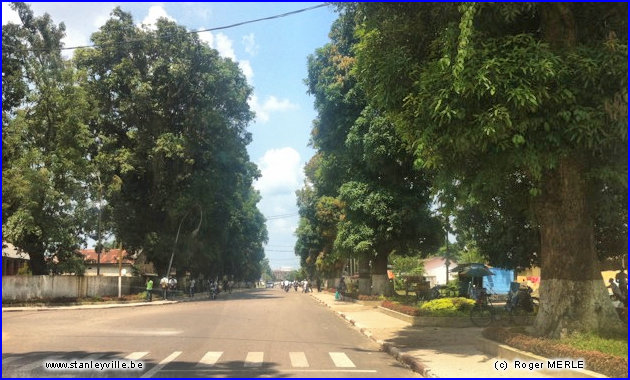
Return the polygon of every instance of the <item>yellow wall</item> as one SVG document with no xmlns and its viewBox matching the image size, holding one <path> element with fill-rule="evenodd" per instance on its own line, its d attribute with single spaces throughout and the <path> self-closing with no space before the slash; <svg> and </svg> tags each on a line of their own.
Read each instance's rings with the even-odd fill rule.
<svg viewBox="0 0 630 380">
<path fill-rule="evenodd" d="M 540 278 L 540 267 L 535 267 L 523 271 L 518 273 L 517 280 L 520 284 L 524 282 L 533 289 L 533 292 L 536 296 L 538 293 L 538 288 L 541 281 L 534 282 L 527 280 L 527 277 L 536 277 Z M 603 283 L 604 281 L 605 286 L 608 286 L 610 277 L 614 279 L 618 271 L 603 271 L 601 272 Z"/>
</svg>

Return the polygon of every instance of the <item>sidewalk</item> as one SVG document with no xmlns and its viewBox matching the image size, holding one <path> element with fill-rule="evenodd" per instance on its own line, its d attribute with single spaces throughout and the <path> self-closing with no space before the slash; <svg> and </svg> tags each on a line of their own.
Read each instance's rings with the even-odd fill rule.
<svg viewBox="0 0 630 380">
<path fill-rule="evenodd" d="M 200 292 L 195 294 L 195 297 L 190 297 L 184 293 L 169 297 L 169 300 L 164 300 L 160 297 L 154 297 L 154 300 L 150 302 L 146 301 L 107 303 L 104 302 L 78 305 L 56 306 L 30 306 L 8 307 L 2 307 L 2 312 L 33 311 L 58 310 L 69 310 L 92 309 L 102 309 L 127 307 L 150 306 L 172 304 L 182 302 L 190 302 L 208 299 L 208 294 L 204 292 Z"/>
<path fill-rule="evenodd" d="M 140 302 L 118 303 L 99 303 L 79 305 L 57 306 L 34 306 L 12 307 L 2 307 L 2 312 L 32 311 L 59 310 L 68 310 L 91 309 L 103 309 L 112 308 L 129 307 L 146 306 L 170 304 L 180 302 L 179 300 L 158 300 L 160 301 L 145 302 L 147 301 Z"/>
<path fill-rule="evenodd" d="M 415 327 L 409 323 L 387 315 L 381 312 L 377 308 L 363 305 L 357 302 L 336 301 L 333 294 L 325 292 L 319 293 L 315 292 L 310 295 L 337 313 L 365 335 L 380 345 L 382 350 L 408 365 L 415 371 L 426 377 L 502 377 L 549 377 L 534 371 L 515 369 L 495 370 L 495 362 L 502 359 L 487 355 L 478 349 L 482 328 L 473 327 L 469 328 Z"/>
</svg>

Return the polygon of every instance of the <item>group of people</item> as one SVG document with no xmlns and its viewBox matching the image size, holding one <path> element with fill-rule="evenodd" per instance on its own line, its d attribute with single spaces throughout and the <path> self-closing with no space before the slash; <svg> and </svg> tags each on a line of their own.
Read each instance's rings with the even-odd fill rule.
<svg viewBox="0 0 630 380">
<path fill-rule="evenodd" d="M 304 281 L 293 280 L 295 281 L 286 280 L 282 281 L 281 287 L 286 291 L 288 291 L 292 286 L 296 292 L 299 286 L 300 287 L 302 288 L 302 292 L 305 293 L 312 292 L 310 281 L 306 279 L 302 280 Z"/>
<path fill-rule="evenodd" d="M 282 290 L 288 291 L 292 286 L 296 292 L 299 286 L 302 288 L 302 292 L 305 293 L 312 292 L 311 284 L 308 279 L 305 279 L 301 281 L 293 280 L 295 281 L 286 280 L 282 281 L 281 286 Z M 347 286 L 344 277 L 341 277 L 336 287 L 335 300 L 343 300 L 344 295 L 347 291 Z M 316 281 L 316 285 L 318 292 L 321 292 L 321 282 L 318 278 Z"/>
<path fill-rule="evenodd" d="M 313 292 L 311 280 L 305 279 L 301 281 L 296 280 L 292 281 L 288 280 L 283 280 L 281 283 L 281 288 L 287 292 L 292 286 L 296 292 L 299 286 L 303 293 Z M 321 292 L 321 282 L 318 278 L 316 281 L 316 285 L 318 292 Z"/>
<path fill-rule="evenodd" d="M 206 280 L 205 282 L 201 281 L 200 284 L 202 289 L 198 289 L 197 285 L 198 281 L 193 278 L 190 281 L 188 285 L 188 291 L 189 297 L 193 298 L 197 291 L 202 291 L 207 290 L 210 295 L 219 293 L 219 287 L 224 291 L 231 293 L 231 286 L 229 281 L 224 280 L 220 287 L 219 281 Z M 173 292 L 177 290 L 177 280 L 173 275 L 169 278 L 165 276 L 160 281 L 160 287 L 163 293 L 163 299 L 168 299 L 169 292 Z M 150 302 L 152 301 L 153 284 L 154 285 L 152 278 L 148 278 L 146 282 L 146 300 Z"/>
</svg>

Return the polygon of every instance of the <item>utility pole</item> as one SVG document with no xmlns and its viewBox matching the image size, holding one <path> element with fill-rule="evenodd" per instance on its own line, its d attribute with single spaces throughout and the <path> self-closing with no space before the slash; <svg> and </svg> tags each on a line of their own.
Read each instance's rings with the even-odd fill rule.
<svg viewBox="0 0 630 380">
<path fill-rule="evenodd" d="M 100 176 L 97 172 L 97 177 L 99 185 L 99 198 L 98 217 L 97 244 L 95 250 L 97 254 L 97 276 L 100 276 L 100 261 L 102 249 L 101 238 L 101 225 L 102 203 L 102 184 L 100 178 Z"/>
<path fill-rule="evenodd" d="M 122 278 L 122 262 L 123 256 L 122 243 L 120 243 L 119 248 L 119 253 L 118 258 L 119 266 L 118 285 L 118 298 L 121 298 Z"/>
</svg>

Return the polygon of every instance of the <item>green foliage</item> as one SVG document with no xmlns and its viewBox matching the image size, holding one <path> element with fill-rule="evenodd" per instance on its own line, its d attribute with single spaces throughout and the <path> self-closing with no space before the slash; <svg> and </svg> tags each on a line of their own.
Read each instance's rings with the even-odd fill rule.
<svg viewBox="0 0 630 380">
<path fill-rule="evenodd" d="M 468 316 L 468 314 L 474 305 L 475 301 L 467 298 L 459 297 L 454 298 L 441 298 L 422 303 L 420 307 L 420 315 L 443 316 Z"/>
<path fill-rule="evenodd" d="M 598 351 L 608 354 L 628 358 L 628 352 L 627 335 L 620 335 L 616 337 L 603 337 L 593 333 L 574 333 L 569 336 L 560 340 L 560 343 L 569 345 L 581 350 Z"/>
<path fill-rule="evenodd" d="M 32 275 L 32 272 L 28 263 L 24 262 L 19 268 L 17 272 L 17 275 L 21 275 L 24 276 L 24 275 L 28 276 Z"/>
<path fill-rule="evenodd" d="M 405 257 L 394 255 L 389 259 L 393 266 L 393 270 L 396 277 L 400 277 L 404 275 L 420 275 L 424 272 L 424 268 L 423 263 L 419 257 Z"/>
<path fill-rule="evenodd" d="M 78 85 L 80 74 L 61 58 L 60 48 L 65 32 L 63 24 L 55 25 L 47 14 L 37 18 L 25 3 L 14 3 L 10 6 L 17 11 L 21 20 L 21 25 L 10 24 L 3 27 L 3 69 L 3 191 L 2 222 L 3 238 L 30 254 L 33 274 L 44 274 L 64 268 L 80 274 L 83 270 L 75 261 L 75 250 L 79 248 L 87 228 L 88 200 L 89 195 L 85 185 L 89 180 L 92 167 L 85 155 L 94 143 L 86 122 L 91 112 L 85 89 Z"/>
<path fill-rule="evenodd" d="M 220 56 L 183 27 L 161 18 L 154 29 L 138 27 L 128 13 L 115 8 L 110 18 L 91 38 L 96 48 L 77 50 L 73 61 L 64 61 L 59 53 L 65 26 L 55 26 L 49 16 L 35 17 L 26 4 L 14 3 L 23 24 L 3 26 L 3 232 L 3 237 L 30 254 L 34 274 L 66 272 L 81 273 L 82 267 L 74 255 L 85 235 L 96 239 L 98 213 L 102 214 L 102 233 L 113 233 L 130 253 L 142 250 L 161 272 L 166 269 L 171 251 L 176 253 L 173 266 L 212 277 L 227 274 L 238 280 L 258 280 L 263 269 L 263 245 L 267 238 L 265 220 L 255 206 L 261 198 L 251 185 L 260 174 L 249 158 L 245 147 L 252 139 L 245 126 L 254 118 L 247 103 L 251 90 L 237 64 Z M 96 202 L 102 190 L 103 201 L 97 210 Z M 177 245 L 173 247 L 178 229 L 182 231 Z M 189 233 L 198 230 L 194 239 Z"/>
<path fill-rule="evenodd" d="M 252 138 L 245 128 L 253 116 L 246 102 L 251 90 L 236 64 L 221 57 L 184 28 L 164 19 L 158 21 L 155 30 L 141 29 L 135 25 L 130 15 L 117 8 L 103 27 L 91 36 L 98 48 L 81 50 L 76 53 L 77 66 L 85 72 L 85 85 L 93 95 L 97 114 L 90 121 L 100 138 L 95 160 L 108 189 L 107 195 L 111 228 L 131 251 L 142 249 L 160 270 L 165 270 L 172 250 L 176 251 L 174 266 L 213 277 L 228 274 L 239 280 L 256 280 L 262 274 L 263 244 L 267 238 L 264 219 L 255 206 L 261 197 L 250 186 L 260 173 L 249 160 L 245 147 Z M 202 221 L 199 232 L 194 239 L 188 234 L 199 224 L 199 217 Z M 176 232 L 181 224 L 181 234 L 178 246 L 173 248 Z M 118 44 L 121 37 L 133 40 L 133 44 Z M 158 37 L 169 34 L 168 39 Z"/>
<path fill-rule="evenodd" d="M 309 76 L 306 80 L 310 93 L 314 95 L 318 117 L 314 124 L 311 143 L 319 151 L 304 170 L 313 188 L 307 187 L 304 191 L 309 193 L 310 203 L 299 202 L 302 217 L 309 220 L 301 223 L 298 232 L 298 253 L 304 258 L 307 254 L 306 245 L 299 242 L 310 236 L 311 245 L 308 255 L 317 255 L 317 270 L 330 273 L 340 270 L 346 256 L 367 260 L 374 259 L 373 271 L 384 275 L 388 257 L 391 253 L 414 254 L 435 248 L 440 243 L 439 223 L 429 212 L 428 174 L 414 168 L 413 157 L 408 147 L 392 127 L 391 123 L 378 110 L 368 106 L 363 89 L 356 81 L 356 61 L 352 47 L 356 42 L 353 16 L 342 14 L 331 30 L 331 42 L 309 57 Z"/>
<path fill-rule="evenodd" d="M 620 237 L 627 234 L 627 5 L 581 6 L 572 3 L 534 4 L 461 4 L 387 7 L 367 3 L 340 9 L 355 17 L 358 40 L 355 46 L 357 80 L 365 91 L 368 102 L 392 122 L 407 144 L 414 149 L 416 167 L 436 173 L 431 182 L 440 201 L 454 218 L 459 241 L 475 247 L 494 264 L 505 266 L 530 266 L 540 260 L 543 273 L 554 278 L 561 258 L 581 265 L 562 268 L 564 278 L 597 277 L 597 263 L 592 236 L 601 258 L 623 248 Z M 550 329 L 559 322 L 540 317 L 536 320 Z M 560 228 L 554 225 L 561 211 L 569 221 Z M 601 321 L 589 311 L 581 321 Z M 614 323 L 612 309 L 605 312 L 610 323 Z M 564 241 L 585 242 L 571 248 Z M 584 309 L 593 303 L 587 296 L 583 301 Z M 577 267 L 591 270 L 586 275 Z"/>
</svg>

